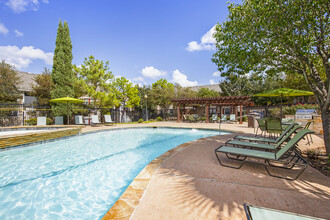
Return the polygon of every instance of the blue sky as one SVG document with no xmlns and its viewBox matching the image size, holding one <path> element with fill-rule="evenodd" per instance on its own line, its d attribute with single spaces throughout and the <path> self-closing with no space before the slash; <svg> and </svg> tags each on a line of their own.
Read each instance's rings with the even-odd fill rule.
<svg viewBox="0 0 330 220">
<path fill-rule="evenodd" d="M 73 47 L 73 64 L 79 65 L 83 63 L 84 58 L 92 55 L 97 59 L 110 62 L 110 69 L 115 76 L 123 76 L 135 83 L 144 84 L 150 84 L 161 78 L 165 78 L 170 81 L 184 86 L 203 85 L 219 82 L 220 78 L 217 72 L 217 67 L 211 60 L 214 49 L 212 34 L 212 28 L 215 24 L 223 22 L 228 14 L 226 0 L 207 0 L 199 1 L 177 0 L 93 0 L 0 0 L 0 59 L 4 59 L 9 63 L 15 65 L 18 70 L 40 74 L 45 67 L 51 68 L 56 36 L 57 27 L 60 19 L 68 21 Z"/>
</svg>

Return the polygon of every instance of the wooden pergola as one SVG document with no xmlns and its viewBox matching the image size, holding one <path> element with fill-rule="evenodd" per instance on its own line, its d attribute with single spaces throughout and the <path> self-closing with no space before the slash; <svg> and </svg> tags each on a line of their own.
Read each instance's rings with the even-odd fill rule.
<svg viewBox="0 0 330 220">
<path fill-rule="evenodd" d="M 209 123 L 209 117 L 210 105 L 216 106 L 216 110 L 217 114 L 220 113 L 220 119 L 221 117 L 221 108 L 224 106 L 231 106 L 231 107 L 236 109 L 235 114 L 237 119 L 238 108 L 237 108 L 239 105 L 242 112 L 243 107 L 255 105 L 251 99 L 251 96 L 225 96 L 223 97 L 207 97 L 185 98 L 176 98 L 172 99 L 172 103 L 176 103 L 177 107 L 177 122 L 179 123 L 181 118 L 180 107 L 180 105 L 183 105 L 185 109 L 185 105 L 192 105 L 197 104 L 204 105 L 205 109 L 206 123 Z M 240 123 L 242 123 L 242 116 L 240 119 Z"/>
</svg>

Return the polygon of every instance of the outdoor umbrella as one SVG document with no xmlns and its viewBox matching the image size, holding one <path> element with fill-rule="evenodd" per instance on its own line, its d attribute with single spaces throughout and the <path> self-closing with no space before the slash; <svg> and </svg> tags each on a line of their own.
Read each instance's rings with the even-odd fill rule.
<svg viewBox="0 0 330 220">
<path fill-rule="evenodd" d="M 305 96 L 310 96 L 315 94 L 312 92 L 307 91 L 299 90 L 285 88 L 282 88 L 278 89 L 271 90 L 261 93 L 252 96 L 263 97 L 281 97 L 281 119 L 282 117 L 282 98 L 285 97 Z"/>
<path fill-rule="evenodd" d="M 79 99 L 68 97 L 61 97 L 63 98 L 59 98 L 50 100 L 51 103 L 66 103 L 67 105 L 67 119 L 69 125 L 69 109 L 68 105 L 69 103 L 80 104 L 84 102 L 84 101 Z"/>
</svg>

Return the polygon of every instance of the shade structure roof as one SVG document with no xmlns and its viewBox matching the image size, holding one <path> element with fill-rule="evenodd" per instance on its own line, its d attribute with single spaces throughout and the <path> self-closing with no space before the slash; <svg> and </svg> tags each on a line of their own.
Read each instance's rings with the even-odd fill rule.
<svg viewBox="0 0 330 220">
<path fill-rule="evenodd" d="M 50 102 L 55 103 L 71 103 L 80 104 L 84 102 L 84 101 L 79 99 L 68 97 L 61 97 L 63 98 L 59 98 L 50 100 Z"/>
<path fill-rule="evenodd" d="M 184 98 L 174 98 L 173 97 L 172 102 L 179 104 L 208 104 L 224 106 L 250 106 L 254 105 L 253 101 L 251 100 L 251 96 L 223 96 L 221 97 L 204 97 Z"/>
</svg>

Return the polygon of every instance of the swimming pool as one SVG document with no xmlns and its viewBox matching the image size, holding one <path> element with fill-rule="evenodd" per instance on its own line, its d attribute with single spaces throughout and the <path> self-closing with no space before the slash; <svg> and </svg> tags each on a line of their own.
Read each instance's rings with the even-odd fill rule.
<svg viewBox="0 0 330 220">
<path fill-rule="evenodd" d="M 219 131 L 190 129 L 148 128 L 138 129 L 121 129 L 78 136 L 63 140 L 0 152 L 0 219 L 98 219 L 102 217 L 121 195 L 139 172 L 151 161 L 158 156 L 180 144 L 203 137 L 218 135 Z"/>
</svg>

